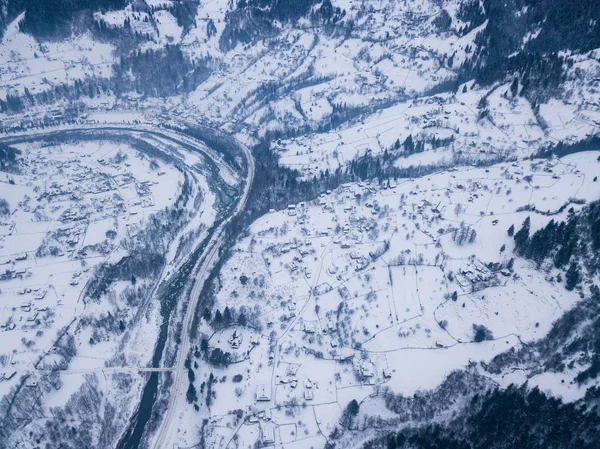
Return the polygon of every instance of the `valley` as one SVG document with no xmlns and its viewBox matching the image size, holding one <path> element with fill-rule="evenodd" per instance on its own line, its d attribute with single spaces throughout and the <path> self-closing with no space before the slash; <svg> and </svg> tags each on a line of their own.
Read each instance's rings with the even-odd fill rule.
<svg viewBox="0 0 600 449">
<path fill-rule="evenodd" d="M 184 449 L 327 448 L 390 449 L 538 447 L 596 449 L 600 425 L 600 17 L 594 1 L 474 0 L 0 0 L 0 342 L 0 449 Z"/>
</svg>

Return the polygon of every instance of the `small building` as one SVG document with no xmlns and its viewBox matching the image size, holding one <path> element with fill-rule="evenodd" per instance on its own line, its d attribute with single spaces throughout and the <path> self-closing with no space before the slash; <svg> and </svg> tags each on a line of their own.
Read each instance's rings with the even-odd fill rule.
<svg viewBox="0 0 600 449">
<path fill-rule="evenodd" d="M 263 446 L 274 445 L 275 441 L 275 433 L 274 428 L 271 424 L 261 423 L 260 428 L 260 441 Z"/>
<path fill-rule="evenodd" d="M 373 363 L 369 361 L 365 361 L 361 364 L 360 369 L 361 373 L 363 377 L 373 377 L 375 373 Z"/>
<path fill-rule="evenodd" d="M 304 399 L 308 401 L 309 400 L 313 400 L 314 397 L 314 393 L 312 389 L 305 389 L 304 392 Z"/>
<path fill-rule="evenodd" d="M 257 387 L 256 393 L 255 397 L 256 401 L 261 402 L 269 401 L 271 400 L 271 396 L 270 391 L 266 385 L 264 384 L 259 384 Z"/>
<path fill-rule="evenodd" d="M 350 255 L 351 259 L 353 260 L 357 260 L 362 258 L 362 256 L 357 252 L 352 252 Z"/>
<path fill-rule="evenodd" d="M 307 322 L 303 322 L 303 331 L 308 334 L 314 334 L 316 331 L 316 327 L 315 323 Z"/>
<path fill-rule="evenodd" d="M 37 300 L 45 299 L 44 298 L 47 292 L 45 291 L 47 290 L 40 290 L 34 295 L 34 299 Z"/>
</svg>

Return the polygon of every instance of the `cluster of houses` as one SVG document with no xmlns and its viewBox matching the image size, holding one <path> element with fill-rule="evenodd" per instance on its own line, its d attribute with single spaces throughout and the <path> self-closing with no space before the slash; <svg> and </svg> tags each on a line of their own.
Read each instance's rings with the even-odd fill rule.
<svg viewBox="0 0 600 449">
<path fill-rule="evenodd" d="M 11 317 L 0 326 L 1 329 L 5 331 L 10 331 L 16 328 L 18 322 L 23 322 L 26 326 L 31 327 L 38 325 L 45 317 L 45 313 L 49 310 L 47 306 L 40 304 L 37 305 L 30 300 L 21 301 L 19 308 L 16 309 L 16 316 Z M 16 293 L 21 296 L 28 295 L 36 301 L 40 301 L 46 297 L 46 290 L 39 288 L 32 289 L 30 288 L 24 288 Z"/>
<path fill-rule="evenodd" d="M 465 292 L 470 293 L 492 286 L 500 284 L 500 281 L 495 272 L 493 272 L 479 260 L 475 259 L 465 268 L 460 269 L 456 276 L 456 281 Z M 506 270 L 502 270 L 501 274 L 506 275 Z M 507 275 L 511 275 L 509 271 Z"/>
<path fill-rule="evenodd" d="M 48 126 L 56 124 L 60 122 L 72 120 L 82 116 L 80 115 L 83 110 L 83 105 L 79 104 L 62 108 L 55 108 L 48 111 L 28 112 L 21 114 L 13 114 L 5 116 L 0 121 L 0 133 L 6 133 L 31 128 L 42 124 Z"/>
<path fill-rule="evenodd" d="M 21 279 L 27 276 L 28 272 L 26 268 L 16 268 L 18 269 L 10 270 L 12 269 L 7 269 L 4 271 L 0 273 L 0 281 L 7 281 L 15 279 Z"/>
<path fill-rule="evenodd" d="M 14 262 L 10 256 L 1 261 L 0 260 L 0 265 L 9 265 L 15 269 L 6 269 L 0 273 L 0 281 L 8 281 L 14 279 L 21 279 L 28 276 L 28 271 L 26 267 L 15 267 L 16 262 L 21 262 L 27 260 L 28 256 L 29 255 L 25 252 L 17 254 L 14 258 Z"/>
<path fill-rule="evenodd" d="M 296 364 L 290 364 L 286 367 L 285 376 L 276 375 L 276 383 L 283 385 L 289 385 L 291 389 L 296 389 L 301 385 L 303 389 L 302 393 L 304 400 L 309 401 L 314 399 L 315 392 L 318 388 L 318 383 L 307 377 L 302 384 L 298 381 L 297 373 L 300 365 Z M 256 398 L 257 402 L 265 400 L 270 401 L 270 394 L 263 396 L 267 387 L 264 385 L 260 385 L 257 389 L 257 394 Z M 269 396 L 269 400 L 265 398 Z"/>
<path fill-rule="evenodd" d="M 275 444 L 275 429 L 276 425 L 272 421 L 269 415 L 268 411 L 260 410 L 260 411 L 253 413 L 246 417 L 246 423 L 251 424 L 258 424 L 259 428 L 259 437 L 258 442 L 261 447 L 270 446 Z"/>
<path fill-rule="evenodd" d="M 357 373 L 360 377 L 363 383 L 371 385 L 374 385 L 382 379 L 386 381 L 392 378 L 392 373 L 389 369 L 385 368 L 382 369 L 381 374 L 382 377 L 377 376 L 377 370 L 376 365 L 372 361 L 367 359 L 368 360 L 360 360 L 355 367 Z"/>
</svg>

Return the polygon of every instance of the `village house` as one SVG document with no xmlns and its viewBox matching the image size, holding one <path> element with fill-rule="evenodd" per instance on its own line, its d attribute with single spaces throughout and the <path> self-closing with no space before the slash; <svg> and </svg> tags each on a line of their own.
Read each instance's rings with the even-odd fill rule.
<svg viewBox="0 0 600 449">
<path fill-rule="evenodd" d="M 257 386 L 255 398 L 257 402 L 267 402 L 271 400 L 271 398 L 270 389 L 264 384 L 260 384 Z"/>
<path fill-rule="evenodd" d="M 275 433 L 273 425 L 262 422 L 260 426 L 260 441 L 263 446 L 273 445 L 275 442 Z"/>
<path fill-rule="evenodd" d="M 362 376 L 366 378 L 369 378 L 374 376 L 375 375 L 375 371 L 373 363 L 369 361 L 363 361 L 360 366 L 360 371 Z"/>
</svg>

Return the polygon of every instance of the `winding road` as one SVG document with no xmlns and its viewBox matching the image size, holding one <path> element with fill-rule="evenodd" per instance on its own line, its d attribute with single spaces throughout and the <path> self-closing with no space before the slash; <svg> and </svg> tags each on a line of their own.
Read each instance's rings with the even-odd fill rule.
<svg viewBox="0 0 600 449">
<path fill-rule="evenodd" d="M 234 213 L 224 220 L 215 231 L 207 246 L 204 254 L 200 259 L 200 266 L 190 296 L 183 322 L 181 342 L 178 348 L 177 358 L 173 373 L 174 378 L 173 385 L 166 411 L 152 447 L 156 449 L 164 449 L 168 443 L 174 417 L 177 411 L 186 401 L 185 394 L 187 387 L 187 378 L 185 366 L 185 361 L 190 349 L 190 334 L 191 326 L 202 289 L 219 255 L 219 250 L 223 247 L 226 226 L 245 208 L 254 177 L 254 160 L 249 148 L 239 144 L 247 160 L 247 175 L 243 193 Z"/>
</svg>

